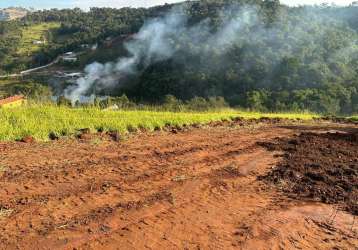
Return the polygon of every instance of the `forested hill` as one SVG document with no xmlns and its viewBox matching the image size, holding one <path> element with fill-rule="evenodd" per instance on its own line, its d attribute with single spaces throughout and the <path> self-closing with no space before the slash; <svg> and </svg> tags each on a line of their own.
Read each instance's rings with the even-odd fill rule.
<svg viewBox="0 0 358 250">
<path fill-rule="evenodd" d="M 100 72 L 101 78 L 87 83 L 81 94 L 86 95 L 94 92 L 102 94 L 125 94 L 138 101 L 159 102 L 167 95 L 173 95 L 182 100 L 187 100 L 197 96 L 207 98 L 221 95 L 231 105 L 263 110 L 308 110 L 325 113 L 358 113 L 358 8 L 355 3 L 348 7 L 339 7 L 325 6 L 289 8 L 274 0 L 205 0 L 171 5 L 165 5 L 147 9 L 141 8 L 137 9 L 127 8 L 122 9 L 94 8 L 85 13 L 79 9 L 65 10 L 47 10 L 30 13 L 24 19 L 7 22 L 0 22 L 0 72 L 12 72 L 34 65 L 44 65 L 61 53 L 78 49 L 83 44 L 103 44 L 106 38 L 123 35 L 142 34 L 151 29 L 161 35 L 157 37 L 161 43 L 154 46 L 152 36 L 150 41 L 140 35 L 137 42 L 126 41 L 128 53 L 122 52 L 128 59 L 135 54 L 138 61 L 133 71 L 123 71 L 123 62 L 114 66 L 104 75 Z M 21 42 L 21 29 L 44 23 L 58 24 L 45 34 L 49 44 L 31 54 L 19 56 L 18 47 Z M 78 91 L 74 86 L 66 92 L 72 98 Z M 168 13 L 174 13 L 175 20 L 168 18 Z M 94 67 L 89 67 L 86 72 L 92 71 Z"/>
</svg>

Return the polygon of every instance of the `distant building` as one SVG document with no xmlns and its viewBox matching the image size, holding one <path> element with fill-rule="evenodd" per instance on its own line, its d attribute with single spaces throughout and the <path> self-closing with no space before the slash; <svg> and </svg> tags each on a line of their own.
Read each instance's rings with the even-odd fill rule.
<svg viewBox="0 0 358 250">
<path fill-rule="evenodd" d="M 16 95 L 4 99 L 0 99 L 0 108 L 14 107 L 19 106 L 20 106 L 26 103 L 26 99 L 21 95 Z"/>
<path fill-rule="evenodd" d="M 95 51 L 96 49 L 97 51 L 98 46 L 97 42 L 96 44 L 93 44 L 91 48 L 91 50 Z"/>
<path fill-rule="evenodd" d="M 79 78 L 84 77 L 84 73 L 80 72 L 66 73 L 61 71 L 57 71 L 55 75 L 54 76 L 54 77 L 59 78 L 61 78 L 67 80 L 77 80 Z"/>
<path fill-rule="evenodd" d="M 40 45 L 45 44 L 45 41 L 35 40 L 33 42 L 34 45 Z"/>
<path fill-rule="evenodd" d="M 76 53 L 72 52 L 67 52 L 67 54 L 66 52 L 62 58 L 63 61 L 66 62 L 77 62 L 78 60 L 77 55 L 76 57 Z"/>
<path fill-rule="evenodd" d="M 69 78 L 73 78 L 71 79 L 76 78 L 74 79 L 82 77 L 85 75 L 83 73 L 79 72 L 73 72 L 75 73 L 70 73 L 66 74 L 65 72 L 65 77 Z"/>
<path fill-rule="evenodd" d="M 77 62 L 78 60 L 78 58 L 76 57 L 63 57 L 63 61 L 66 62 Z"/>
</svg>

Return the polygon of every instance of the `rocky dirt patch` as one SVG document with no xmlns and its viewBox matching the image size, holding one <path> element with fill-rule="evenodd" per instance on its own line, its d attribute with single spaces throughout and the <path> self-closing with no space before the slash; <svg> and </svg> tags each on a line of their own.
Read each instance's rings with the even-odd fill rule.
<svg viewBox="0 0 358 250">
<path fill-rule="evenodd" d="M 275 184 L 291 196 L 316 200 L 331 204 L 338 204 L 345 210 L 355 215 L 358 215 L 358 131 L 354 131 L 349 133 L 325 133 L 321 134 L 315 133 L 302 133 L 292 139 L 279 139 L 274 143 L 258 143 L 272 151 L 284 151 L 284 159 L 272 172 L 261 178 Z"/>
</svg>

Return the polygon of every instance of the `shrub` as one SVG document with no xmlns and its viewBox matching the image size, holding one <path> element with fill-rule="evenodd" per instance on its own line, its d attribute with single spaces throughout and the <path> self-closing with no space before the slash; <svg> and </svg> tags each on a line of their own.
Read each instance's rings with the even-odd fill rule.
<svg viewBox="0 0 358 250">
<path fill-rule="evenodd" d="M 163 104 L 163 108 L 166 110 L 171 111 L 182 111 L 184 110 L 184 106 L 183 102 L 175 97 L 176 96 L 170 95 L 166 95 L 164 98 Z"/>
</svg>

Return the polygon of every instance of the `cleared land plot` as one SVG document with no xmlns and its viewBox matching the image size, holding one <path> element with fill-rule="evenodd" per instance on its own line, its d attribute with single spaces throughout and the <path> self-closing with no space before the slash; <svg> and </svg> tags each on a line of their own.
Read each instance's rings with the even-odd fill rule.
<svg viewBox="0 0 358 250">
<path fill-rule="evenodd" d="M 60 27 L 60 23 L 55 22 L 51 22 L 49 23 L 44 23 L 28 26 L 30 27 L 25 27 L 22 31 L 22 35 L 20 44 L 17 53 L 21 56 L 29 56 L 38 51 L 43 47 L 47 45 L 48 41 L 48 33 Z M 43 44 L 34 44 L 35 41 L 44 42 Z"/>
<path fill-rule="evenodd" d="M 220 249 L 352 249 L 358 244 L 357 235 L 358 226 L 352 214 L 339 210 L 336 206 L 287 196 L 275 186 L 258 180 L 259 176 L 266 175 L 283 160 L 261 146 L 257 142 L 275 142 L 277 137 L 289 138 L 306 130 L 322 133 L 336 129 L 344 133 L 355 125 L 329 124 L 305 124 L 301 122 L 293 126 L 265 123 L 256 127 L 220 126 L 192 129 L 175 133 L 162 131 L 140 133 L 118 143 L 104 135 L 77 140 L 63 140 L 40 143 L 27 143 L 14 142 L 0 143 L 0 165 L 6 166 L 1 176 L 0 202 L 3 213 L 0 223 L 0 248 L 19 249 L 40 247 L 47 249 Z M 305 160 L 297 157 L 296 162 Z"/>
</svg>

